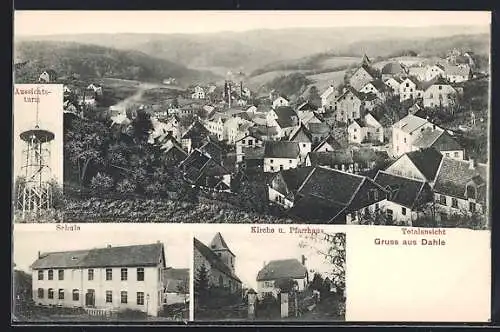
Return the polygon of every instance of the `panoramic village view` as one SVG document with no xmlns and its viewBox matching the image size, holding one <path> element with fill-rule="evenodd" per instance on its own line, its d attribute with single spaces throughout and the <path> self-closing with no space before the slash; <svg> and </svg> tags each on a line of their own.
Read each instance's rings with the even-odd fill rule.
<svg viewBox="0 0 500 332">
<path fill-rule="evenodd" d="M 353 32 L 340 34 L 341 28 L 280 30 L 184 35 L 149 35 L 147 39 L 140 34 L 64 35 L 19 38 L 15 45 L 15 83 L 64 84 L 64 191 L 53 197 L 53 207 L 66 222 L 310 223 L 488 228 L 487 208 L 489 107 L 489 27 L 483 27 L 347 28 Z M 378 31 L 379 38 L 370 38 L 371 31 Z M 321 34 L 331 31 L 331 40 Z M 249 46 L 240 46 L 243 38 Z"/>
</svg>

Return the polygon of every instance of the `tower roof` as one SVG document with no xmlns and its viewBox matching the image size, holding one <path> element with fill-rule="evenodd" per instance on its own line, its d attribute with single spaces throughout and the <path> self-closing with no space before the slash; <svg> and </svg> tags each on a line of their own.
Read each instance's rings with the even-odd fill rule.
<svg viewBox="0 0 500 332">
<path fill-rule="evenodd" d="M 55 136 L 51 131 L 46 130 L 35 127 L 36 128 L 25 131 L 20 134 L 20 137 L 22 140 L 27 142 L 30 141 L 33 136 L 37 139 L 43 142 L 48 142 L 53 140 Z"/>
<path fill-rule="evenodd" d="M 234 256 L 235 256 L 234 253 L 232 253 L 227 244 L 222 236 L 220 232 L 217 232 L 210 244 L 210 249 L 215 250 L 228 250 Z"/>
</svg>

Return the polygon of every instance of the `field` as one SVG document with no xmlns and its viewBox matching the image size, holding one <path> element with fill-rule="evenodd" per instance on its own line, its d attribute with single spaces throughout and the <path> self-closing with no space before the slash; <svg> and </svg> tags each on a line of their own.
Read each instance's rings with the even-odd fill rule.
<svg viewBox="0 0 500 332">
<path fill-rule="evenodd" d="M 339 71 L 323 73 L 309 76 L 307 78 L 312 80 L 314 81 L 313 85 L 317 87 L 320 92 L 321 93 L 329 87 L 332 83 L 336 85 L 338 85 L 343 82 L 345 73 L 345 70 L 341 70 L 343 71 Z"/>
</svg>

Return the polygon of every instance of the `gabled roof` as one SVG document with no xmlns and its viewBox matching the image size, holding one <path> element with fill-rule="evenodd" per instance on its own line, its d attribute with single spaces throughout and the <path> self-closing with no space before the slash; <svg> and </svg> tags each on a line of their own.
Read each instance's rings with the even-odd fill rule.
<svg viewBox="0 0 500 332">
<path fill-rule="evenodd" d="M 216 160 L 220 161 L 224 152 L 223 148 L 214 142 L 210 140 L 207 142 L 198 149 Z"/>
<path fill-rule="evenodd" d="M 378 79 L 374 80 L 366 84 L 372 84 L 379 92 L 383 92 L 387 90 L 388 87 L 386 86 L 382 80 Z"/>
<path fill-rule="evenodd" d="M 351 200 L 357 192 L 364 180 L 364 177 L 336 170 L 320 167 L 315 167 L 313 171 L 308 176 L 298 191 L 302 196 L 313 196 L 322 198 L 341 205 L 348 205 Z"/>
<path fill-rule="evenodd" d="M 206 127 L 198 121 L 196 119 L 182 136 L 182 139 L 190 139 L 204 137 L 209 135 L 210 133 Z"/>
<path fill-rule="evenodd" d="M 291 127 L 296 125 L 296 123 L 293 118 L 294 116 L 297 120 L 298 119 L 298 115 L 297 114 L 293 109 L 292 107 L 288 106 L 278 106 L 274 111 L 277 117 L 277 122 L 280 127 L 283 128 Z"/>
<path fill-rule="evenodd" d="M 430 123 L 427 120 L 416 116 L 412 114 L 409 114 L 397 122 L 393 125 L 393 128 L 398 128 L 407 133 L 411 133 L 418 129 L 424 125 Z"/>
<path fill-rule="evenodd" d="M 230 252 L 233 256 L 235 256 L 229 248 L 226 242 L 222 236 L 220 232 L 217 232 L 210 244 L 211 251 L 212 250 L 226 250 Z"/>
<path fill-rule="evenodd" d="M 343 164 L 345 165 L 354 163 L 353 158 L 350 150 L 346 149 L 336 149 L 338 150 L 323 152 L 311 152 L 308 154 L 311 165 L 316 166 L 327 166 L 334 169 L 334 166 Z"/>
<path fill-rule="evenodd" d="M 245 160 L 260 160 L 264 159 L 264 147 L 245 147 L 247 148 L 243 148 L 243 153 L 245 157 Z"/>
<path fill-rule="evenodd" d="M 241 283 L 241 281 L 231 270 L 221 259 L 217 254 L 216 254 L 208 247 L 196 238 L 193 238 L 194 244 L 194 248 L 198 250 L 205 258 L 213 268 L 215 268 L 233 279 Z"/>
<path fill-rule="evenodd" d="M 158 266 L 162 257 L 164 263 L 164 248 L 162 243 L 157 243 L 153 244 L 100 248 L 84 250 L 57 252 L 52 252 L 41 254 L 39 258 L 31 266 L 32 269 L 69 268 L 129 267 Z"/>
<path fill-rule="evenodd" d="M 335 93 L 336 91 L 335 87 L 331 85 L 332 86 L 330 86 L 322 93 L 320 97 L 323 98 L 328 98 L 330 95 Z"/>
<path fill-rule="evenodd" d="M 419 171 L 424 175 L 426 179 L 430 181 L 434 180 L 440 164 L 443 157 L 440 152 L 433 148 L 428 148 L 406 153 L 406 155 L 412 162 Z"/>
<path fill-rule="evenodd" d="M 411 209 L 415 207 L 422 195 L 427 195 L 421 198 L 427 199 L 431 198 L 431 188 L 426 182 L 399 176 L 381 171 L 379 171 L 373 180 L 382 187 L 387 189 L 390 194 L 388 198 L 391 201 Z"/>
<path fill-rule="evenodd" d="M 287 211 L 295 219 L 297 219 L 305 223 L 328 223 L 337 216 L 345 209 L 345 205 L 327 200 L 320 197 L 310 196 L 304 196 L 295 201 L 293 207 Z"/>
<path fill-rule="evenodd" d="M 323 122 L 319 123 L 310 123 L 308 124 L 309 128 L 309 131 L 313 134 L 325 134 L 329 133 L 331 129 L 329 125 L 327 123 Z"/>
<path fill-rule="evenodd" d="M 282 183 L 278 181 L 276 185 L 275 185 L 274 181 L 271 182 L 272 188 L 281 193 L 285 195 L 289 198 L 293 198 L 293 194 L 296 192 L 313 169 L 315 167 L 299 167 L 290 169 L 286 170 L 283 170 L 275 174 L 274 177 L 281 177 L 286 187 L 282 186 Z"/>
<path fill-rule="evenodd" d="M 357 90 L 350 86 L 347 86 L 345 90 L 337 99 L 337 101 L 339 101 L 343 99 L 348 95 L 351 93 L 352 94 L 358 99 L 361 100 L 363 99 L 363 94 L 358 92 Z"/>
<path fill-rule="evenodd" d="M 426 128 L 421 132 L 419 137 L 414 141 L 413 146 L 420 148 L 426 148 L 433 147 L 439 151 L 447 151 L 464 150 L 455 139 L 445 130 L 439 128 L 435 129 L 430 128 Z"/>
<path fill-rule="evenodd" d="M 299 111 L 315 111 L 319 108 L 317 106 L 313 104 L 308 100 L 298 106 L 297 109 Z"/>
<path fill-rule="evenodd" d="M 434 192 L 460 198 L 465 199 L 466 184 L 471 181 L 473 181 L 480 186 L 477 199 L 482 202 L 486 202 L 488 174 L 488 168 L 486 164 L 477 164 L 471 169 L 471 161 L 463 160 L 458 160 L 450 158 L 443 158 L 441 166 L 437 175 L 434 187 Z"/>
<path fill-rule="evenodd" d="M 467 76 L 470 74 L 471 70 L 471 68 L 467 65 L 461 65 L 461 66 L 445 64 L 444 67 L 445 75 L 452 75 L 463 76 Z"/>
<path fill-rule="evenodd" d="M 294 142 L 307 142 L 312 143 L 312 138 L 311 134 L 307 128 L 302 124 L 294 130 L 291 134 L 289 140 L 289 141 Z"/>
<path fill-rule="evenodd" d="M 392 75 L 405 74 L 407 71 L 403 64 L 402 64 L 398 62 L 389 62 L 382 67 L 381 72 L 383 74 Z"/>
<path fill-rule="evenodd" d="M 299 148 L 299 144 L 295 142 L 285 141 L 265 141 L 265 148 L 264 152 L 265 158 L 281 158 L 294 159 L 298 157 L 300 152 Z"/>
<path fill-rule="evenodd" d="M 271 261 L 266 265 L 258 272 L 256 280 L 258 281 L 273 280 L 284 278 L 302 279 L 306 277 L 307 273 L 307 269 L 300 263 L 298 259 L 285 259 L 283 260 L 275 260 Z"/>
<path fill-rule="evenodd" d="M 313 152 L 314 152 L 320 149 L 323 145 L 328 144 L 334 149 L 341 149 L 342 147 L 340 143 L 330 134 L 324 139 L 320 142 L 316 148 L 314 148 Z"/>
</svg>

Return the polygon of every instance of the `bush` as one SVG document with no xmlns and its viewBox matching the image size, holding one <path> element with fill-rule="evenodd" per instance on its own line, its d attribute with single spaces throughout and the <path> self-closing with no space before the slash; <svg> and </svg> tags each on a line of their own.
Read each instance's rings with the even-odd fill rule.
<svg viewBox="0 0 500 332">
<path fill-rule="evenodd" d="M 103 194 L 111 192 L 114 186 L 113 179 L 113 178 L 106 174 L 105 174 L 98 172 L 91 180 L 90 186 L 92 191 L 93 192 L 97 194 Z"/>
<path fill-rule="evenodd" d="M 127 179 L 125 179 L 121 181 L 116 185 L 116 190 L 120 193 L 126 194 L 127 193 L 131 193 L 135 192 L 136 188 L 136 184 L 131 181 Z"/>
</svg>

